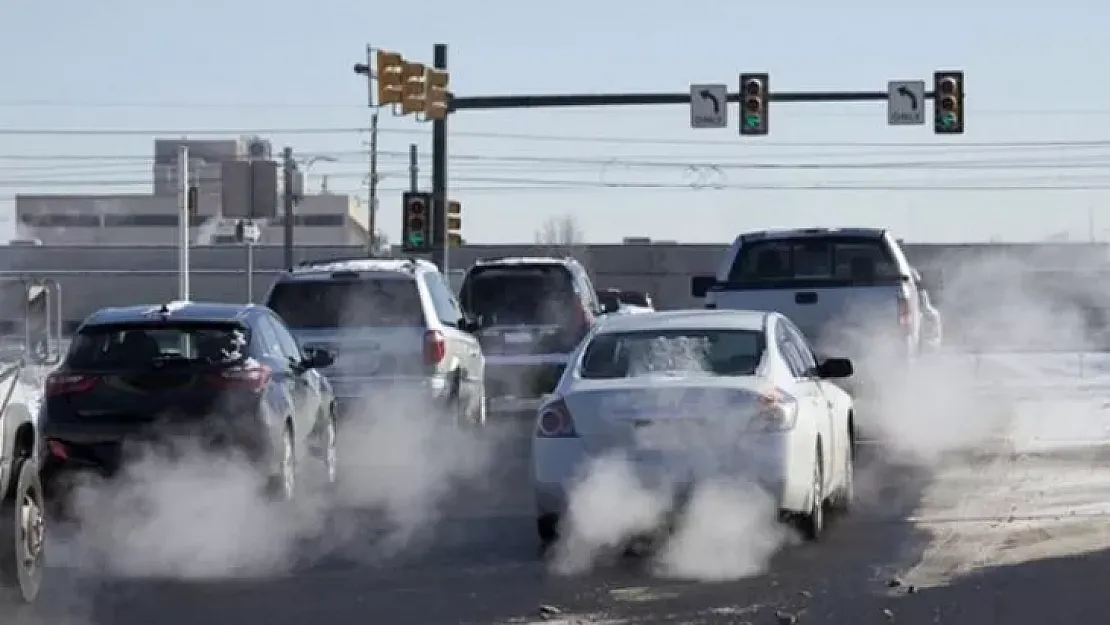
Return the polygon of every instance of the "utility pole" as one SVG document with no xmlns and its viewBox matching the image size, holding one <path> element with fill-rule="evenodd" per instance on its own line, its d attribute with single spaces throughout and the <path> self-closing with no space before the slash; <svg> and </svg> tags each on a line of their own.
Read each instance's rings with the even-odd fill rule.
<svg viewBox="0 0 1110 625">
<path fill-rule="evenodd" d="M 190 297 L 190 260 L 189 256 L 190 248 L 190 223 L 191 219 L 190 202 L 190 182 L 189 149 L 183 145 L 178 148 L 178 185 L 180 190 L 179 201 L 179 271 L 178 300 L 187 301 Z"/>
<path fill-rule="evenodd" d="M 368 186 L 368 256 L 374 256 L 377 248 L 376 220 L 378 200 L 378 184 L 379 180 L 378 167 L 378 134 L 379 114 L 377 108 L 372 108 L 370 120 L 369 163 Z"/>
<path fill-rule="evenodd" d="M 294 265 L 294 223 L 296 196 L 296 191 L 294 182 L 296 166 L 293 156 L 293 149 L 285 146 L 282 153 L 283 163 L 283 204 L 284 226 L 284 239 L 283 243 L 284 253 L 284 266 L 290 270 Z"/>
<path fill-rule="evenodd" d="M 432 192 L 433 196 L 432 209 L 432 262 L 439 268 L 443 275 L 449 275 L 449 262 L 447 228 L 447 123 L 448 115 L 443 115 L 441 119 L 433 119 L 432 124 Z M 446 44 L 435 44 L 433 51 L 433 69 L 447 72 L 448 60 L 448 49 Z"/>
<path fill-rule="evenodd" d="M 409 161 L 410 191 L 415 192 L 419 191 L 419 165 L 418 148 L 417 144 L 410 144 L 409 149 Z"/>
</svg>

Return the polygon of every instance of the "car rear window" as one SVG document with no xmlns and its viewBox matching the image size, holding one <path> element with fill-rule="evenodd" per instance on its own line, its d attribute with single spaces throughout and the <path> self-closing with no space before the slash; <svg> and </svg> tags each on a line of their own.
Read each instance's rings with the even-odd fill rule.
<svg viewBox="0 0 1110 625">
<path fill-rule="evenodd" d="M 595 336 L 586 348 L 579 373 L 585 379 L 610 379 L 662 373 L 677 373 L 719 376 L 749 376 L 755 373 L 762 359 L 765 346 L 762 332 L 743 330 L 678 330 L 601 333 Z"/>
<path fill-rule="evenodd" d="M 574 313 L 573 305 L 577 297 L 570 272 L 562 265 L 516 265 L 472 269 L 465 279 L 460 292 L 460 303 L 466 311 L 481 318 L 483 325 L 560 325 L 570 322 Z"/>
<path fill-rule="evenodd" d="M 901 280 L 899 269 L 884 239 L 875 237 L 804 237 L 764 240 L 743 243 L 730 271 L 729 282 L 749 284 L 832 283 L 839 285 L 867 285 Z"/>
<path fill-rule="evenodd" d="M 73 339 L 67 358 L 68 366 L 77 369 L 131 369 L 170 365 L 233 364 L 245 359 L 250 338 L 248 329 L 238 324 L 226 323 L 145 323 L 102 325 L 82 328 Z"/>
<path fill-rule="evenodd" d="M 267 304 L 292 328 L 381 327 L 411 327 L 425 325 L 423 309 L 415 280 L 405 277 L 397 278 L 314 281 L 296 281 L 277 283 Z"/>
</svg>

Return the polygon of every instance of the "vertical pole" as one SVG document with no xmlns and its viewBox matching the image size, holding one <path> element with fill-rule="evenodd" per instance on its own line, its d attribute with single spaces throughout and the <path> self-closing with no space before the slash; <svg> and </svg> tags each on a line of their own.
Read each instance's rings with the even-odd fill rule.
<svg viewBox="0 0 1110 625">
<path fill-rule="evenodd" d="M 418 148 L 417 144 L 410 144 L 409 149 L 409 161 L 410 191 L 414 192 L 414 193 L 419 191 L 419 175 Z"/>
<path fill-rule="evenodd" d="M 377 109 L 372 109 L 370 124 L 368 196 L 368 256 L 375 256 L 377 249 L 377 236 L 376 219 L 378 200 L 378 184 L 379 180 L 378 167 L 378 130 L 379 118 Z"/>
<path fill-rule="evenodd" d="M 178 179 L 180 190 L 179 211 L 179 278 L 178 299 L 184 301 L 190 298 L 189 268 L 190 226 L 189 193 L 190 182 L 189 149 L 185 146 L 180 146 L 178 152 Z"/>
<path fill-rule="evenodd" d="M 373 257 L 377 251 L 377 229 L 376 225 L 378 178 L 378 132 L 379 118 L 374 96 L 374 78 L 373 49 L 371 45 L 366 44 L 366 54 L 367 102 L 370 110 L 369 167 L 367 183 L 368 192 L 367 221 L 367 255 Z"/>
<path fill-rule="evenodd" d="M 432 231 L 433 247 L 432 260 L 444 275 L 448 274 L 449 268 L 448 245 L 446 230 L 447 217 L 446 213 L 447 193 L 447 115 L 441 120 L 433 120 L 432 131 Z M 433 68 L 446 72 L 448 64 L 448 49 L 446 44 L 434 44 Z"/>
<path fill-rule="evenodd" d="M 283 203 L 284 225 L 284 264 L 286 268 L 292 269 L 294 265 L 294 206 L 295 202 L 294 187 L 294 173 L 295 165 L 292 148 L 286 146 L 283 150 Z"/>
<path fill-rule="evenodd" d="M 246 279 L 247 303 L 253 303 L 253 291 L 254 269 L 254 244 L 248 240 L 246 243 Z"/>
</svg>

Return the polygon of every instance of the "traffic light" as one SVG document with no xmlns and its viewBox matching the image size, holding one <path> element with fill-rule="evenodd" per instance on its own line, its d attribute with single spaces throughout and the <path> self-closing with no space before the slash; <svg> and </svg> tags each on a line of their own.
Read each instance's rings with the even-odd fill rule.
<svg viewBox="0 0 1110 625">
<path fill-rule="evenodd" d="M 462 246 L 462 242 L 461 229 L 462 225 L 461 212 L 461 202 L 452 200 L 447 202 L 447 229 L 448 243 L 450 247 L 458 248 Z"/>
<path fill-rule="evenodd" d="M 424 253 L 431 250 L 431 194 L 424 192 L 410 192 L 403 193 L 402 238 L 402 248 L 405 253 Z"/>
<path fill-rule="evenodd" d="M 431 69 L 428 73 L 425 81 L 426 87 L 423 112 L 426 119 L 433 120 L 441 120 L 446 117 L 449 107 L 449 72 L 442 70 Z"/>
<path fill-rule="evenodd" d="M 401 110 L 402 116 L 421 112 L 425 109 L 425 91 L 426 85 L 425 80 L 427 69 L 423 63 L 405 63 L 402 70 L 402 103 Z"/>
<path fill-rule="evenodd" d="M 964 114 L 964 71 L 936 71 L 934 75 L 934 134 L 963 134 L 965 125 Z"/>
<path fill-rule="evenodd" d="M 376 73 L 377 83 L 378 105 L 393 104 L 401 104 L 403 100 L 403 74 L 406 63 L 400 54 L 379 49 L 376 54 Z"/>
<path fill-rule="evenodd" d="M 740 75 L 741 107 L 740 135 L 767 135 L 768 129 L 769 73 L 746 73 Z"/>
</svg>

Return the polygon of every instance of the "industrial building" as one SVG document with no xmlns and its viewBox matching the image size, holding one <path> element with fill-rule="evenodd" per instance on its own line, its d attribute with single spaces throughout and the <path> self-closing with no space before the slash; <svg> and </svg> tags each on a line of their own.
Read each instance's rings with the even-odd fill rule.
<svg viewBox="0 0 1110 625">
<path fill-rule="evenodd" d="M 178 155 L 180 146 L 188 146 L 191 183 L 197 188 L 196 209 L 191 219 L 193 245 L 235 244 L 234 227 L 238 220 L 251 217 L 250 197 L 259 205 L 269 202 L 271 214 L 276 209 L 282 192 L 269 141 L 254 136 L 237 139 L 209 140 L 155 139 L 151 193 L 105 194 L 21 194 L 16 196 L 17 237 L 37 240 L 49 246 L 174 245 L 178 239 L 179 208 Z M 367 212 L 356 197 L 343 194 L 323 193 L 302 195 L 296 207 L 294 220 L 298 245 L 365 245 L 367 238 Z M 285 217 L 279 215 L 254 221 L 260 225 L 261 244 L 281 244 Z M 252 176 L 251 163 L 264 162 L 267 177 Z"/>
</svg>

